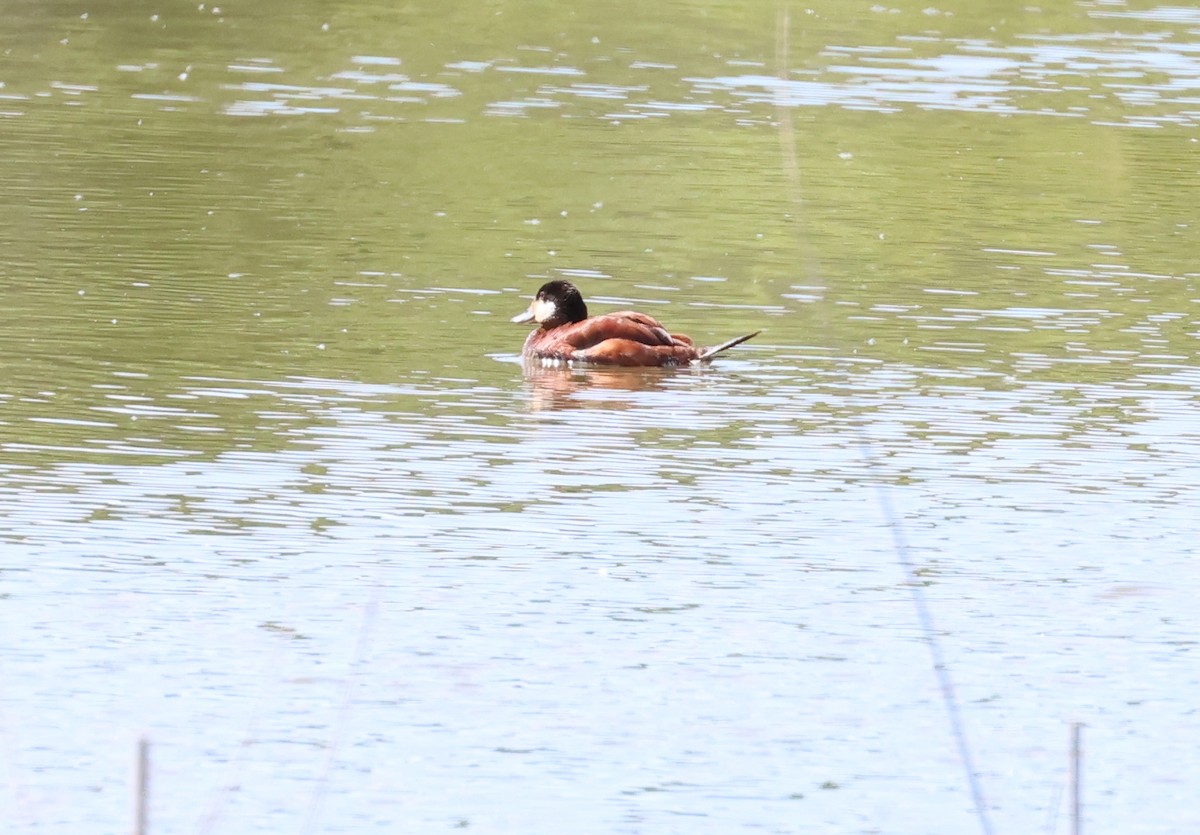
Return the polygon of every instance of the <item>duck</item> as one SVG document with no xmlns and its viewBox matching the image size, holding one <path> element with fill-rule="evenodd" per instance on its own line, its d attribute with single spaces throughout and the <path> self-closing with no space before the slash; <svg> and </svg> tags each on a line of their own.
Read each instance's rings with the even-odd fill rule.
<svg viewBox="0 0 1200 835">
<path fill-rule="evenodd" d="M 635 367 L 664 367 L 706 364 L 719 354 L 758 335 L 759 331 L 740 336 L 712 347 L 699 347 L 689 336 L 670 333 L 659 321 L 643 313 L 626 310 L 590 317 L 581 292 L 571 283 L 564 280 L 553 280 L 542 285 L 526 311 L 512 318 L 513 323 L 536 322 L 538 326 L 525 340 L 522 355 L 526 361 L 545 366 L 593 365 Z"/>
</svg>

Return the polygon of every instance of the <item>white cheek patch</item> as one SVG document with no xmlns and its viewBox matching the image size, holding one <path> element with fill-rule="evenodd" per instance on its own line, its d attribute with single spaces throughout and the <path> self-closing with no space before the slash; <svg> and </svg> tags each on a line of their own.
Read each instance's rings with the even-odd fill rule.
<svg viewBox="0 0 1200 835">
<path fill-rule="evenodd" d="M 533 314 L 534 320 L 540 323 L 553 318 L 556 311 L 556 306 L 553 302 L 546 299 L 536 299 L 531 308 Z"/>
</svg>

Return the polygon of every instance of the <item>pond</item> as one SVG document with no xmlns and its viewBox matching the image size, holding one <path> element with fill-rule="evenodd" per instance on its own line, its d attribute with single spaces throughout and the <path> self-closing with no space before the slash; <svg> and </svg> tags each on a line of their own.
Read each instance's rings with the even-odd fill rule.
<svg viewBox="0 0 1200 835">
<path fill-rule="evenodd" d="M 0 409 L 0 750 L 7 765 L 0 814 L 6 832 L 127 832 L 133 824 L 136 742 L 150 740 L 149 832 L 1007 833 L 1068 831 L 1070 726 L 1083 723 L 1082 822 L 1089 832 L 1179 833 L 1200 828 L 1197 508 L 1200 504 L 1200 233 L 1200 12 L 1114 0 L 1013 7 L 954 1 L 934 7 L 831 3 L 351 3 L 13 5 L 0 38 L 0 185 L 5 189 Z M 527 371 L 518 358 L 527 329 L 509 322 L 545 280 L 575 281 L 595 314 L 632 306 L 709 345 L 760 328 L 764 333 L 701 369 Z"/>
</svg>

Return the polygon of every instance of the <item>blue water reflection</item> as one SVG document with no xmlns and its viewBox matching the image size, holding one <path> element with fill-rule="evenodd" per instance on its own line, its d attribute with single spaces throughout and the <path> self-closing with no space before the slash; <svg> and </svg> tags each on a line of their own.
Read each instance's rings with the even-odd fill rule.
<svg viewBox="0 0 1200 835">
<path fill-rule="evenodd" d="M 24 754 L 23 767 L 40 776 L 30 803 L 45 824 L 76 829 L 111 819 L 89 806 L 47 818 L 44 801 L 84 771 L 108 774 L 96 790 L 122 796 L 128 741 L 117 728 L 144 725 L 157 744 L 162 825 L 190 826 L 196 804 L 182 802 L 182 786 L 202 786 L 222 827 L 261 832 L 302 825 L 312 810 L 291 802 L 333 756 L 325 816 L 357 825 L 433 826 L 455 817 L 493 831 L 535 828 L 548 816 L 618 831 L 678 827 L 677 815 L 696 815 L 691 832 L 822 819 L 842 828 L 889 817 L 945 833 L 970 827 L 966 812 L 929 815 L 923 786 L 960 786 L 920 635 L 873 491 L 885 482 L 926 579 L 1001 820 L 1019 821 L 1063 766 L 1064 721 L 1091 718 L 1096 747 L 1139 744 L 1186 762 L 1186 697 L 1200 682 L 1182 661 L 1196 644 L 1195 581 L 1188 567 L 1200 471 L 1200 440 L 1191 429 L 1195 372 L 1111 386 L 1032 384 L 988 393 L 910 368 L 881 368 L 802 377 L 751 352 L 722 371 L 644 376 L 561 375 L 511 388 L 482 381 L 381 387 L 328 381 L 195 381 L 189 391 L 201 401 L 248 398 L 288 443 L 276 454 L 229 451 L 212 460 L 164 462 L 21 466 L 22 448 L 9 447 L 3 484 L 22 494 L 0 526 L 9 562 L 5 634 L 21 636 L 4 672 L 20 701 L 73 705 L 72 711 L 109 717 L 104 727 L 63 726 L 56 711 L 25 716 L 12 738 L 91 753 L 92 763 L 61 772 Z M 68 668 L 46 662 L 82 632 L 93 637 Z M 536 778 L 541 790 L 514 806 L 504 787 Z M 1091 779 L 1104 786 L 1122 767 L 1097 758 Z M 399 405 L 405 398 L 434 398 L 443 407 L 420 414 Z M 1169 729 L 1130 705 L 1173 717 Z"/>
</svg>

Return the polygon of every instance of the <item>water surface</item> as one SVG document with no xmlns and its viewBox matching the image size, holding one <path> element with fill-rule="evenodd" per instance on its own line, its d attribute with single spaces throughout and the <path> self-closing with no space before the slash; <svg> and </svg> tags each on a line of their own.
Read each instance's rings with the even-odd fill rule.
<svg viewBox="0 0 1200 835">
<path fill-rule="evenodd" d="M 465 6 L 357 3 L 77 9 L 21 2 L 0 39 L 0 184 L 5 189 L 4 322 L 0 342 L 0 750 L 7 765 L 0 819 L 13 832 L 118 832 L 131 826 L 134 742 L 144 732 L 153 741 L 152 831 L 961 832 L 980 829 L 897 547 L 907 544 L 935 621 L 996 832 L 1064 831 L 1068 723 L 1085 722 L 1087 830 L 1171 834 L 1197 827 L 1196 512 L 1200 475 L 1196 180 L 1200 18 L 1185 8 L 1108 2 L 1026 8 L 728 4 Z M 549 277 L 575 280 L 596 312 L 635 305 L 708 344 L 760 327 L 766 332 L 707 370 L 526 374 L 516 356 L 525 331 L 507 321 Z"/>
</svg>

